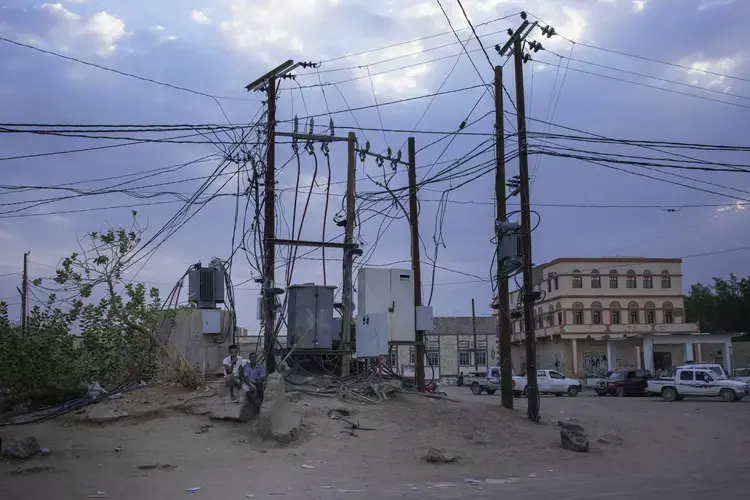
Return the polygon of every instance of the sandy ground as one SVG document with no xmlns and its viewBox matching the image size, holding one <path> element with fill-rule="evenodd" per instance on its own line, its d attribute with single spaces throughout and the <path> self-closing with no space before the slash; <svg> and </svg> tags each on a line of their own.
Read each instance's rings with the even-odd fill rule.
<svg viewBox="0 0 750 500">
<path fill-rule="evenodd" d="M 196 394 L 170 387 L 144 388 L 117 401 L 117 406 L 130 413 L 130 417 L 108 424 L 90 424 L 85 413 L 65 416 L 49 422 L 0 430 L 5 442 L 32 435 L 53 452 L 47 457 L 35 456 L 24 462 L 0 463 L 0 495 L 3 499 L 40 498 L 71 499 L 103 497 L 117 499 L 252 498 L 283 496 L 287 498 L 346 498 L 421 497 L 435 498 L 494 497 L 511 493 L 521 498 L 533 490 L 561 493 L 566 488 L 612 489 L 612 485 L 642 474 L 641 488 L 661 477 L 691 485 L 689 492 L 714 484 L 704 478 L 730 474 L 738 467 L 748 470 L 750 402 L 686 401 L 672 404 L 649 398 L 543 397 L 542 404 L 545 425 L 535 425 L 525 419 L 525 399 L 516 400 L 517 410 L 511 413 L 500 406 L 500 396 L 472 396 L 467 388 L 446 388 L 455 402 L 402 394 L 380 404 L 363 406 L 305 394 L 291 406 L 305 418 L 300 440 L 288 447 L 260 439 L 255 425 L 209 420 L 208 416 L 188 414 L 204 412 L 211 397 L 184 403 Z M 591 453 L 581 454 L 561 450 L 555 423 L 558 418 L 570 418 L 582 424 L 591 442 Z M 352 411 L 351 419 L 376 430 L 357 432 L 357 437 L 343 432 L 344 423 L 325 416 L 332 407 Z M 430 464 L 421 460 L 428 448 L 435 445 L 462 457 L 452 464 Z M 472 484 L 471 480 L 488 478 L 504 484 Z M 270 411 L 269 401 L 263 411 Z"/>
</svg>

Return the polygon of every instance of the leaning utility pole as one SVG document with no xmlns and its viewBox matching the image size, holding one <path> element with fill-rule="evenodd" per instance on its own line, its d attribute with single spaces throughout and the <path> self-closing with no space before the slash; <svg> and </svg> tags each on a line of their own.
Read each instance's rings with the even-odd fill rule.
<svg viewBox="0 0 750 500">
<path fill-rule="evenodd" d="M 21 317 L 22 331 L 26 331 L 27 322 L 28 306 L 28 258 L 29 252 L 25 252 L 23 260 L 23 271 L 22 294 L 22 306 Z"/>
<path fill-rule="evenodd" d="M 499 264 L 497 270 L 498 293 L 497 302 L 498 311 L 499 353 L 500 363 L 501 395 L 502 405 L 509 410 L 514 408 L 511 354 L 511 327 L 509 289 L 508 279 L 504 275 Z M 499 224 L 507 220 L 507 212 L 505 192 L 506 175 L 505 168 L 503 90 L 502 66 L 495 66 L 495 79 L 494 83 L 495 95 L 496 151 L 496 176 L 495 181 L 496 219 Z"/>
<path fill-rule="evenodd" d="M 476 321 L 475 310 L 475 301 L 472 297 L 472 327 L 473 335 L 474 357 L 474 365 L 475 371 L 478 371 L 478 362 L 477 351 L 478 353 L 477 344 Z M 491 376 L 491 373 L 488 372 L 488 376 Z"/>
<path fill-rule="evenodd" d="M 356 161 L 356 135 L 349 131 L 347 140 L 348 148 L 347 179 L 346 196 L 345 200 L 346 208 L 345 246 L 343 264 L 342 315 L 342 347 L 343 347 L 341 372 L 342 376 L 348 376 L 350 371 L 351 333 L 353 318 L 353 271 L 354 245 L 355 207 Z"/>
<path fill-rule="evenodd" d="M 517 127 L 518 131 L 519 165 L 521 209 L 521 219 L 523 258 L 523 297 L 527 372 L 528 402 L 527 417 L 534 422 L 539 422 L 539 399 L 536 360 L 536 343 L 533 318 L 534 295 L 532 271 L 532 255 L 530 213 L 528 158 L 528 147 L 526 131 L 526 123 L 523 78 L 523 42 L 522 38 L 515 38 L 514 43 L 514 54 L 516 89 Z"/>
<path fill-rule="evenodd" d="M 422 306 L 421 273 L 421 268 L 419 244 L 418 207 L 416 173 L 416 150 L 414 137 L 408 137 L 408 171 L 409 193 L 409 217 L 411 237 L 411 251 L 414 288 L 414 300 L 415 308 Z M 425 355 L 424 332 L 417 330 L 415 338 L 415 381 L 419 392 L 425 392 L 425 372 L 424 359 Z M 415 315 L 415 326 L 416 324 L 416 313 Z"/>
</svg>

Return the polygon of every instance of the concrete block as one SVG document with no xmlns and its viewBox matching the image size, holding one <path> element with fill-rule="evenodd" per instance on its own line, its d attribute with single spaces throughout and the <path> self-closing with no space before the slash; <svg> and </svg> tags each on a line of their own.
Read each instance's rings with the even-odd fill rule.
<svg viewBox="0 0 750 500">
<path fill-rule="evenodd" d="M 234 403 L 227 397 L 218 399 L 212 406 L 210 412 L 210 418 L 217 420 L 227 420 L 243 422 L 247 422 L 250 418 L 247 411 L 243 411 L 244 406 L 238 403 Z"/>
<path fill-rule="evenodd" d="M 259 429 L 263 438 L 274 440 L 282 444 L 286 444 L 298 440 L 302 419 L 301 415 L 294 412 L 286 397 L 283 377 L 279 377 L 276 381 L 276 396 L 271 414 L 261 418 Z M 273 385 L 269 382 L 269 386 Z"/>
</svg>

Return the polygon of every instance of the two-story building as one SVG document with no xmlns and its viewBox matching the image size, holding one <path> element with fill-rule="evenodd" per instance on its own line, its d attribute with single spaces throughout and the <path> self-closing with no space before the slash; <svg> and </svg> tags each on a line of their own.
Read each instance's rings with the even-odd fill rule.
<svg viewBox="0 0 750 500">
<path fill-rule="evenodd" d="M 701 334 L 698 324 L 685 322 L 682 288 L 682 259 L 622 257 L 600 258 L 559 258 L 534 269 L 535 290 L 542 295 L 535 303 L 533 320 L 537 342 L 537 367 L 558 369 L 579 377 L 597 371 L 632 366 L 654 371 L 690 361 L 720 362 L 731 368 L 731 336 Z M 516 371 L 526 371 L 524 320 L 515 318 L 512 322 L 512 361 Z M 523 310 L 517 289 L 510 294 L 511 309 Z"/>
</svg>

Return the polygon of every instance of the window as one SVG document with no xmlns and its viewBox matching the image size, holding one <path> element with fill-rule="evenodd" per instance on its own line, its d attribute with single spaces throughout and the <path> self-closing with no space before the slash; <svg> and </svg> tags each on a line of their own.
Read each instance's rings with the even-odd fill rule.
<svg viewBox="0 0 750 500">
<path fill-rule="evenodd" d="M 680 372 L 680 380 L 683 381 L 690 381 L 694 380 L 694 371 L 684 370 Z"/>
<path fill-rule="evenodd" d="M 651 273 L 649 270 L 645 270 L 643 274 L 643 288 L 645 289 L 649 289 L 653 288 L 653 278 Z"/>
<path fill-rule="evenodd" d="M 540 328 L 540 329 L 544 327 L 543 323 L 544 319 L 543 316 L 543 311 L 540 307 L 537 312 L 537 320 L 538 328 Z"/>
<path fill-rule="evenodd" d="M 562 306 L 560 302 L 559 302 L 555 305 L 555 309 L 557 312 L 557 321 L 558 325 L 563 325 L 564 323 L 564 314 L 562 310 Z"/>
<path fill-rule="evenodd" d="M 549 374 L 551 379 L 565 379 L 565 377 L 561 374 L 557 372 L 553 371 L 550 371 Z"/>
<path fill-rule="evenodd" d="M 617 302 L 613 302 L 610 304 L 611 324 L 620 324 L 621 322 L 620 311 L 620 304 Z"/>
<path fill-rule="evenodd" d="M 435 351 L 439 350 L 439 342 L 437 341 L 429 341 L 427 345 L 427 350 L 435 350 Z"/>
<path fill-rule="evenodd" d="M 475 354 L 478 366 L 486 366 L 487 364 L 487 352 L 485 351 L 477 351 Z"/>
<path fill-rule="evenodd" d="M 635 302 L 630 302 L 628 306 L 629 316 L 629 324 L 639 324 L 639 317 L 638 304 Z"/>
<path fill-rule="evenodd" d="M 616 270 L 611 270 L 609 273 L 609 284 L 610 288 L 614 289 L 618 288 L 618 275 Z"/>
<path fill-rule="evenodd" d="M 458 341 L 458 349 L 462 349 L 467 350 L 465 349 L 470 349 L 470 342 L 467 340 L 460 341 L 462 340 Z"/>
<path fill-rule="evenodd" d="M 591 273 L 591 288 L 595 288 L 597 289 L 601 288 L 601 276 L 598 270 L 593 270 Z"/>
<path fill-rule="evenodd" d="M 559 289 L 558 273 L 554 273 L 554 289 L 557 290 Z"/>
<path fill-rule="evenodd" d="M 427 356 L 428 364 L 431 366 L 435 367 L 439 367 L 440 361 L 439 352 L 433 352 L 427 352 Z"/>
<path fill-rule="evenodd" d="M 655 316 L 655 307 L 654 303 L 649 301 L 650 302 L 646 302 L 645 307 L 646 323 L 649 324 L 654 324 L 656 323 Z"/>
<path fill-rule="evenodd" d="M 661 288 L 663 289 L 667 289 L 671 288 L 671 279 L 670 275 L 668 271 L 665 270 L 661 272 Z"/>
<path fill-rule="evenodd" d="M 577 289 L 582 289 L 582 276 L 580 270 L 576 269 L 575 269 L 572 274 L 573 275 L 572 282 L 572 288 Z"/>
<path fill-rule="evenodd" d="M 487 347 L 487 341 L 485 340 L 478 340 L 477 343 L 476 348 L 479 349 L 486 349 Z"/>
<path fill-rule="evenodd" d="M 416 362 L 416 352 L 414 348 L 410 348 L 410 354 L 409 352 L 410 360 L 410 364 L 415 364 Z"/>
<path fill-rule="evenodd" d="M 459 351 L 459 366 L 471 366 L 471 352 L 467 351 Z"/>
<path fill-rule="evenodd" d="M 664 323 L 669 324 L 670 324 L 674 323 L 673 310 L 673 306 L 671 302 L 665 302 L 663 305 Z"/>
<path fill-rule="evenodd" d="M 636 275 L 635 271 L 631 270 L 628 270 L 626 274 L 626 288 L 633 289 L 635 289 L 637 285 L 636 284 Z"/>
<path fill-rule="evenodd" d="M 592 314 L 592 324 L 598 325 L 602 324 L 602 306 L 600 302 L 596 301 L 591 304 Z"/>
<path fill-rule="evenodd" d="M 548 309 L 549 313 L 548 314 L 549 322 L 550 326 L 554 326 L 555 322 L 555 319 L 554 308 L 551 304 Z"/>
<path fill-rule="evenodd" d="M 397 367 L 397 353 L 395 349 L 389 353 L 388 364 L 389 368 L 394 369 Z"/>
<path fill-rule="evenodd" d="M 548 273 L 547 278 L 547 289 L 548 293 L 552 291 L 552 287 L 553 273 Z"/>
<path fill-rule="evenodd" d="M 573 317 L 575 325 L 584 325 L 584 315 L 583 304 L 577 301 L 573 306 Z"/>
<path fill-rule="evenodd" d="M 695 381 L 711 382 L 714 380 L 713 379 L 709 373 L 701 371 L 697 371 L 699 372 L 695 372 Z"/>
</svg>

